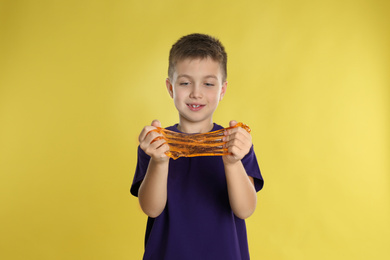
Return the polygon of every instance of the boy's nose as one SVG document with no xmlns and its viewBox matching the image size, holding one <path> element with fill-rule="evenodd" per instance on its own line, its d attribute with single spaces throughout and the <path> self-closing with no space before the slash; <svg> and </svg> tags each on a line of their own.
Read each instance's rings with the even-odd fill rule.
<svg viewBox="0 0 390 260">
<path fill-rule="evenodd" d="M 194 85 L 191 90 L 190 95 L 191 98 L 198 98 L 202 97 L 202 95 L 201 91 L 200 86 L 196 85 Z"/>
</svg>

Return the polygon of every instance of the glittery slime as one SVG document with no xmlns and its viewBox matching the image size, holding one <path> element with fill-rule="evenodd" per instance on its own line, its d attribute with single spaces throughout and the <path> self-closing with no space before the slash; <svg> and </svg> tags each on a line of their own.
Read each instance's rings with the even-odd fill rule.
<svg viewBox="0 0 390 260">
<path fill-rule="evenodd" d="M 169 146 L 169 151 L 166 152 L 166 155 L 174 159 L 181 157 L 213 156 L 218 156 L 229 155 L 228 149 L 224 147 L 225 142 L 223 141 L 224 133 L 226 130 L 238 127 L 245 129 L 249 134 L 252 130 L 246 125 L 242 123 L 237 123 L 235 126 L 226 128 L 211 132 L 200 134 L 190 134 L 180 133 L 164 129 L 159 127 L 152 131 L 162 134 L 163 135 L 156 138 L 152 141 L 152 143 L 163 138 Z"/>
</svg>

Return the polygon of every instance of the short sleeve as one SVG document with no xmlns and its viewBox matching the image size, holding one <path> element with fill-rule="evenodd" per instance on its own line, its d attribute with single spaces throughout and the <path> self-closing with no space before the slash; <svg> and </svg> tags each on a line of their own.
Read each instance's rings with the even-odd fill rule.
<svg viewBox="0 0 390 260">
<path fill-rule="evenodd" d="M 138 197 L 138 192 L 140 185 L 144 178 L 145 177 L 148 166 L 150 160 L 150 156 L 148 155 L 138 146 L 137 164 L 133 181 L 130 191 L 132 195 Z"/>
<path fill-rule="evenodd" d="M 253 145 L 252 146 L 249 152 L 242 160 L 243 165 L 248 175 L 254 178 L 254 181 L 256 192 L 260 191 L 263 187 L 264 183 L 260 170 L 257 160 L 254 150 Z"/>
</svg>

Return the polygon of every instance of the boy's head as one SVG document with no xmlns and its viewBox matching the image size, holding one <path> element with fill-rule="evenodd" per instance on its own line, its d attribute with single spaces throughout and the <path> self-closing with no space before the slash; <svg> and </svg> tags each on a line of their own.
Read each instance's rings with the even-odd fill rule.
<svg viewBox="0 0 390 260">
<path fill-rule="evenodd" d="M 177 62 L 181 61 L 188 58 L 193 59 L 199 58 L 202 59 L 210 58 L 215 61 L 219 63 L 221 68 L 222 76 L 223 81 L 226 81 L 227 75 L 227 55 L 225 51 L 224 47 L 221 42 L 217 39 L 213 37 L 208 35 L 195 33 L 183 37 L 178 40 L 172 47 L 170 51 L 169 60 L 168 76 L 172 80 L 175 69 Z"/>
</svg>

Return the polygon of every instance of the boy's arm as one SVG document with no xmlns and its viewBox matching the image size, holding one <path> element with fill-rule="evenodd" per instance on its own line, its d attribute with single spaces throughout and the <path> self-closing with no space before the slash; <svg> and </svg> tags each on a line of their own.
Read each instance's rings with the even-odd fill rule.
<svg viewBox="0 0 390 260">
<path fill-rule="evenodd" d="M 170 149 L 163 139 L 156 140 L 161 134 L 149 131 L 161 126 L 160 121 L 154 120 L 151 125 L 144 128 L 139 137 L 140 145 L 141 149 L 151 157 L 145 177 L 139 188 L 138 197 L 140 205 L 144 213 L 150 217 L 155 218 L 161 214 L 165 207 L 167 199 L 167 181 L 168 173 L 169 157 L 164 154 Z"/>
<path fill-rule="evenodd" d="M 252 215 L 255 210 L 257 202 L 257 197 L 253 178 L 247 175 L 246 171 L 241 161 L 241 160 L 249 151 L 252 145 L 251 135 L 245 130 L 239 127 L 227 130 L 224 140 L 227 142 L 226 146 L 231 155 L 222 156 L 225 170 L 230 205 L 235 215 L 241 219 L 245 219 Z M 237 121 L 231 121 L 230 126 L 236 125 Z"/>
<path fill-rule="evenodd" d="M 148 167 L 145 177 L 140 186 L 138 196 L 139 202 L 142 209 L 145 214 L 152 218 L 156 218 L 161 214 L 165 207 L 167 199 L 167 187 L 168 167 L 168 163 L 161 163 L 157 162 L 151 158 Z"/>
<path fill-rule="evenodd" d="M 254 186 L 254 181 L 252 177 L 248 176 L 240 160 L 235 164 L 225 165 L 225 172 L 226 176 L 229 199 L 230 205 L 235 215 L 241 219 L 245 219 L 252 215 L 255 210 L 256 206 L 257 200 L 256 192 Z"/>
</svg>

